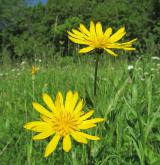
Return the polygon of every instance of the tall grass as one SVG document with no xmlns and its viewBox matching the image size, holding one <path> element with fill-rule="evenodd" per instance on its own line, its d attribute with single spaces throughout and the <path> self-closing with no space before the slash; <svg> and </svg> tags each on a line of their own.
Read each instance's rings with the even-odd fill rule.
<svg viewBox="0 0 160 165">
<path fill-rule="evenodd" d="M 143 58 L 133 61 L 129 64 L 126 59 L 120 59 L 115 61 L 107 56 L 101 58 L 98 73 L 97 96 L 94 100 L 93 89 L 94 75 L 94 58 L 88 56 L 83 58 L 72 57 L 58 58 L 50 63 L 42 62 L 33 63 L 40 69 L 35 78 L 33 89 L 33 81 L 31 75 L 31 66 L 27 63 L 23 63 L 15 65 L 1 66 L 0 71 L 0 161 L 2 165 L 11 164 L 56 164 L 61 163 L 61 147 L 55 153 L 46 160 L 43 156 L 44 149 L 48 142 L 46 140 L 38 142 L 32 142 L 31 138 L 32 134 L 23 129 L 23 124 L 29 121 L 35 120 L 40 116 L 33 109 L 31 104 L 33 100 L 43 104 L 42 97 L 42 93 L 46 92 L 54 98 L 57 91 L 62 91 L 64 96 L 69 89 L 78 91 L 81 97 L 86 99 L 86 111 L 90 108 L 95 108 L 95 116 L 105 117 L 107 119 L 105 123 L 100 125 L 95 129 L 91 129 L 92 135 L 96 134 L 102 136 L 100 141 L 91 143 L 90 159 L 88 161 L 87 146 L 73 143 L 72 151 L 64 155 L 65 164 L 84 165 L 88 163 L 97 165 L 134 164 L 148 165 L 160 163 L 160 127 L 159 123 L 160 119 L 160 60 L 154 60 L 150 58 Z M 128 65 L 133 65 L 134 69 L 128 70 Z"/>
</svg>

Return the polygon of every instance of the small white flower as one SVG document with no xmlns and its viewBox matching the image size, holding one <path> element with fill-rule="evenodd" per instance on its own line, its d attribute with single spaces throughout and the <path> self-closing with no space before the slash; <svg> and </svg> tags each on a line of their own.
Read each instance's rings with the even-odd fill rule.
<svg viewBox="0 0 160 165">
<path fill-rule="evenodd" d="M 37 61 L 41 63 L 43 61 L 40 59 Z"/>
<path fill-rule="evenodd" d="M 22 66 L 23 65 L 27 62 L 26 61 L 22 61 L 20 65 Z"/>
<path fill-rule="evenodd" d="M 114 67 L 113 66 L 109 69 L 114 70 Z"/>
<path fill-rule="evenodd" d="M 158 62 L 157 67 L 160 67 L 160 63 L 159 64 Z"/>
<path fill-rule="evenodd" d="M 109 79 L 105 78 L 101 78 L 102 81 L 107 81 Z"/>
<path fill-rule="evenodd" d="M 17 69 L 12 69 L 12 72 L 15 72 L 16 70 Z"/>
<path fill-rule="evenodd" d="M 141 81 L 145 81 L 145 78 L 141 77 L 141 79 L 140 77 Z"/>
<path fill-rule="evenodd" d="M 17 76 L 20 76 L 21 74 L 22 73 L 17 73 Z"/>
<path fill-rule="evenodd" d="M 149 73 L 148 72 L 144 72 L 144 75 L 148 75 Z"/>
<path fill-rule="evenodd" d="M 155 60 L 160 60 L 160 57 L 156 56 L 153 56 L 152 59 Z"/>
<path fill-rule="evenodd" d="M 139 67 L 135 70 L 144 70 L 140 67 Z"/>
<path fill-rule="evenodd" d="M 133 65 L 129 65 L 128 68 L 128 70 L 130 70 L 134 69 L 134 66 Z"/>
</svg>

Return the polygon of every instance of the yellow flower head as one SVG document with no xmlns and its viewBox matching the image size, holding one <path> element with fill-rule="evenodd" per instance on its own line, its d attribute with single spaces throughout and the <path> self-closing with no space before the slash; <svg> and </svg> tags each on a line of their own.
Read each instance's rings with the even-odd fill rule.
<svg viewBox="0 0 160 165">
<path fill-rule="evenodd" d="M 32 75 L 34 75 L 38 72 L 39 68 L 37 68 L 34 66 L 32 66 L 32 72 L 31 70 Z"/>
<path fill-rule="evenodd" d="M 80 44 L 86 45 L 88 46 L 79 50 L 79 53 L 86 53 L 91 51 L 97 48 L 99 49 L 103 49 L 110 54 L 114 56 L 117 56 L 117 54 L 110 49 L 117 49 L 130 50 L 134 50 L 136 49 L 132 47 L 133 42 L 134 42 L 138 39 L 133 39 L 130 41 L 122 43 L 116 42 L 118 41 L 126 34 L 125 27 L 121 27 L 118 31 L 113 34 L 112 33 L 112 28 L 110 27 L 105 30 L 105 32 L 103 32 L 101 23 L 99 22 L 98 21 L 95 25 L 93 21 L 91 21 L 89 30 L 82 24 L 80 24 L 79 30 L 73 29 L 72 28 L 72 32 L 68 31 L 69 36 L 68 37 L 72 42 Z"/>
<path fill-rule="evenodd" d="M 71 136 L 75 141 L 86 144 L 87 143 L 87 139 L 94 140 L 99 140 L 99 137 L 90 135 L 83 132 L 81 132 L 81 130 L 85 130 L 96 126 L 96 123 L 104 121 L 104 119 L 103 118 L 99 118 L 89 119 L 92 115 L 94 112 L 94 110 L 90 110 L 90 111 L 86 113 L 82 110 L 83 108 L 83 100 L 78 101 L 78 94 L 77 92 L 73 93 L 70 91 L 67 92 L 65 103 L 63 100 L 63 95 L 59 91 L 54 102 L 48 94 L 43 94 L 43 100 L 46 104 L 50 111 L 49 111 L 41 105 L 35 102 L 33 102 L 33 106 L 35 110 L 39 112 L 41 114 L 41 118 L 39 121 L 35 121 L 24 124 L 24 128 L 40 133 L 37 135 L 33 136 L 33 140 L 39 140 L 47 138 L 52 135 L 54 134 L 53 138 L 51 140 L 47 146 L 45 152 L 45 157 L 49 156 L 56 148 L 58 143 L 60 139 L 63 139 L 63 149 L 65 152 L 69 152 L 71 148 Z"/>
</svg>

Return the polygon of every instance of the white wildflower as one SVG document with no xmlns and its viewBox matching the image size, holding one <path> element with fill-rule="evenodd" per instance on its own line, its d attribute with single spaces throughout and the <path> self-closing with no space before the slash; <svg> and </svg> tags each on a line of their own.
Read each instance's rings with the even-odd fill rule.
<svg viewBox="0 0 160 165">
<path fill-rule="evenodd" d="M 134 69 L 134 66 L 133 65 L 129 65 L 128 68 L 128 70 L 130 70 Z"/>
<path fill-rule="evenodd" d="M 20 65 L 23 66 L 26 62 L 27 61 L 22 61 Z"/>
<path fill-rule="evenodd" d="M 140 79 L 141 81 L 145 81 L 145 78 L 141 77 Z"/>
<path fill-rule="evenodd" d="M 144 75 L 148 75 L 149 73 L 148 72 L 144 72 Z"/>
<path fill-rule="evenodd" d="M 15 72 L 16 70 L 17 69 L 12 69 L 12 72 Z"/>
<path fill-rule="evenodd" d="M 37 61 L 41 63 L 43 61 L 40 59 Z"/>
<path fill-rule="evenodd" d="M 158 62 L 157 67 L 160 67 L 160 63 L 159 64 Z"/>
<path fill-rule="evenodd" d="M 152 59 L 155 60 L 160 60 L 160 57 L 156 56 L 153 56 Z"/>
</svg>

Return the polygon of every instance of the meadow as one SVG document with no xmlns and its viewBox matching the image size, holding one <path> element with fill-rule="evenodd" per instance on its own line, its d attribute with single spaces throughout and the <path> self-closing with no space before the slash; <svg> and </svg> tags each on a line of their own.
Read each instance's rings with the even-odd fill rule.
<svg viewBox="0 0 160 165">
<path fill-rule="evenodd" d="M 36 59 L 34 63 L 31 63 L 26 60 L 20 63 L 8 64 L 4 64 L 0 66 L 0 152 L 0 164 L 3 165 L 15 164 L 19 165 L 24 164 L 28 165 L 33 164 L 46 164 L 51 165 L 64 164 L 83 165 L 87 164 L 104 165 L 113 165 L 117 164 L 124 165 L 156 165 L 160 164 L 160 127 L 159 123 L 160 119 L 160 57 L 141 56 L 128 62 L 127 55 L 115 58 L 105 55 L 100 58 L 100 63 L 98 72 L 97 93 L 96 99 L 93 94 L 94 68 L 95 64 L 94 57 L 85 55 L 84 57 L 76 56 L 72 57 L 54 58 L 50 60 L 40 59 Z M 80 97 L 85 99 L 85 112 L 93 108 L 95 111 L 94 116 L 105 117 L 106 121 L 97 125 L 98 127 L 90 129 L 89 133 L 100 136 L 101 140 L 97 141 L 93 141 L 88 145 L 77 144 L 74 140 L 72 150 L 68 153 L 64 153 L 64 160 L 61 160 L 62 155 L 61 148 L 61 144 L 58 145 L 58 149 L 48 158 L 43 157 L 44 149 L 48 142 L 44 140 L 37 142 L 30 140 L 34 133 L 24 129 L 23 125 L 27 122 L 35 120 L 39 118 L 39 114 L 32 108 L 32 101 L 36 101 L 43 105 L 42 94 L 47 92 L 54 99 L 57 92 L 61 91 L 65 97 L 67 91 L 70 90 L 79 92 Z M 31 71 L 32 64 L 40 69 L 35 76 L 35 80 L 33 82 Z"/>
</svg>

